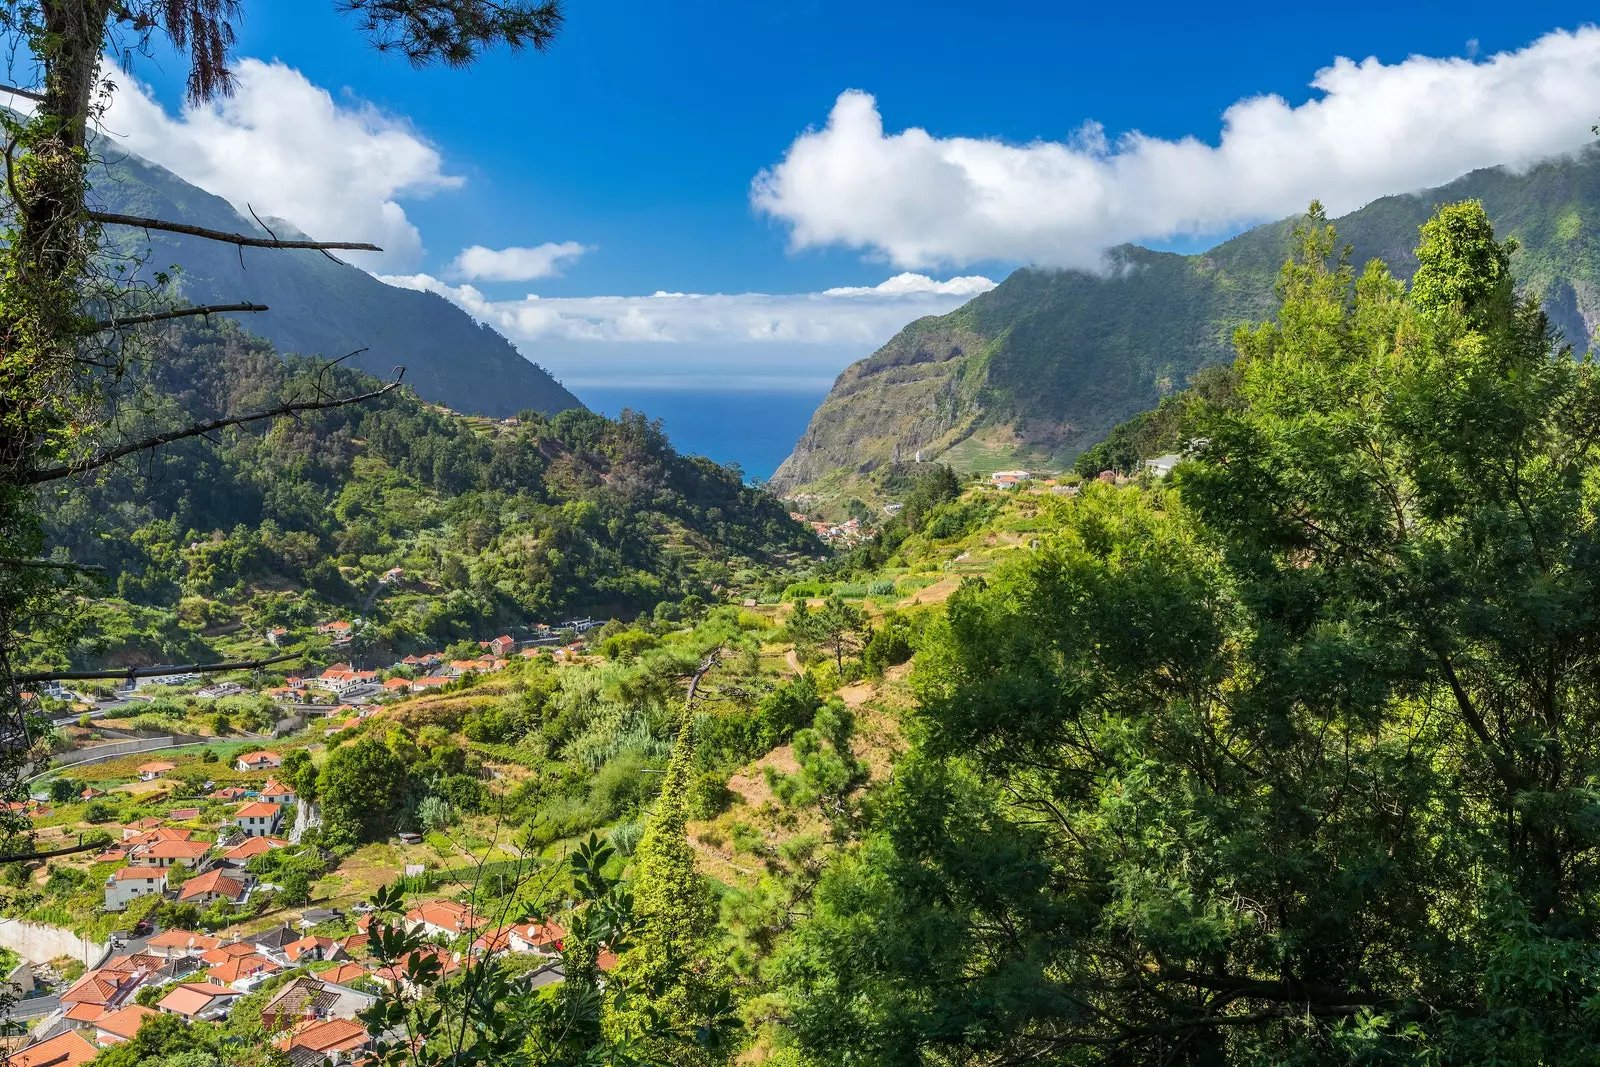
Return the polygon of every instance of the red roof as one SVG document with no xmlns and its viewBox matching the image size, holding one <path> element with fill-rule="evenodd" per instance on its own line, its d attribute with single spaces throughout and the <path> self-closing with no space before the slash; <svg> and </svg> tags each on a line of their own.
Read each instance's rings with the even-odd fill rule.
<svg viewBox="0 0 1600 1067">
<path fill-rule="evenodd" d="M 99 1049 L 75 1030 L 71 1030 L 12 1054 L 8 1061 L 9 1067 L 80 1067 L 98 1055 Z"/>
<path fill-rule="evenodd" d="M 204 952 L 214 949 L 220 944 L 219 940 L 206 934 L 180 929 L 168 929 L 146 941 L 147 947 L 162 948 L 197 948 Z"/>
<path fill-rule="evenodd" d="M 347 961 L 340 963 L 331 969 L 319 973 L 316 977 L 326 982 L 344 985 L 369 976 L 369 972 L 358 964 Z"/>
<path fill-rule="evenodd" d="M 79 1003 L 104 1005 L 114 998 L 126 983 L 132 979 L 133 973 L 111 967 L 103 967 L 85 974 L 60 997 L 61 1003 Z"/>
<path fill-rule="evenodd" d="M 117 881 L 130 880 L 158 880 L 165 881 L 167 872 L 162 868 L 151 866 L 131 866 L 118 869 L 112 873 L 112 878 Z"/>
<path fill-rule="evenodd" d="M 270 836 L 249 837 L 243 842 L 221 853 L 220 858 L 224 860 L 239 860 L 248 859 L 288 845 L 288 841 Z"/>
<path fill-rule="evenodd" d="M 306 1048 L 317 1052 L 352 1051 L 365 1045 L 371 1039 L 364 1025 L 350 1019 L 330 1019 L 311 1023 L 292 1035 L 287 1043 L 289 1048 Z"/>
<path fill-rule="evenodd" d="M 240 996 L 239 992 L 222 986 L 210 983 L 184 983 L 175 987 L 157 1003 L 162 1010 L 186 1016 L 194 1016 L 204 1010 L 219 997 Z"/>
<path fill-rule="evenodd" d="M 211 981 L 223 984 L 228 984 L 261 972 L 275 972 L 282 969 L 277 964 L 259 954 L 252 953 L 228 961 L 211 968 L 206 975 Z"/>
<path fill-rule="evenodd" d="M 242 818 L 251 817 L 258 818 L 271 818 L 276 816 L 281 809 L 279 804 L 258 801 L 244 805 L 236 811 L 235 818 Z"/>
<path fill-rule="evenodd" d="M 184 883 L 179 894 L 179 900 L 185 900 L 208 893 L 216 893 L 234 901 L 241 899 L 245 893 L 245 887 L 241 882 L 216 869 L 196 877 Z"/>
<path fill-rule="evenodd" d="M 436 900 L 424 903 L 406 913 L 405 918 L 412 923 L 420 922 L 446 929 L 458 934 L 490 924 L 489 919 L 473 912 L 468 908 L 456 902 L 447 900 Z"/>
<path fill-rule="evenodd" d="M 236 762 L 241 761 L 251 763 L 274 761 L 281 762 L 281 758 L 278 754 L 268 751 L 258 751 L 237 757 Z"/>
<path fill-rule="evenodd" d="M 154 1009 L 140 1005 L 132 1004 L 105 1015 L 94 1021 L 95 1028 L 120 1038 L 127 1039 L 134 1037 L 145 1019 L 161 1014 Z"/>
<path fill-rule="evenodd" d="M 194 859 L 205 855 L 212 847 L 210 842 L 178 840 L 162 840 L 150 846 L 143 854 L 156 858 L 167 858 L 176 859 L 183 858 Z"/>
</svg>

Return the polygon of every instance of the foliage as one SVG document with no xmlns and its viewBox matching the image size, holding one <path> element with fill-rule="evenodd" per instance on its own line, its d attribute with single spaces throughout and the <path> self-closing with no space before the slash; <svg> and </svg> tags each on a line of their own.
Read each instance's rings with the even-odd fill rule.
<svg viewBox="0 0 1600 1067">
<path fill-rule="evenodd" d="M 1600 772 L 1600 637 L 1593 615 L 1600 565 L 1593 514 L 1600 501 L 1600 401 L 1592 366 L 1553 342 L 1545 315 L 1511 290 L 1508 245 L 1496 241 L 1480 204 L 1445 206 L 1424 228 L 1411 292 L 1376 262 L 1357 275 L 1338 254 L 1334 233 L 1315 207 L 1283 276 L 1277 321 L 1239 332 L 1235 397 L 1193 407 L 1183 432 L 1205 443 L 1166 487 L 1091 487 L 1064 507 L 1064 527 L 1037 551 L 958 591 L 919 649 L 913 753 L 899 763 L 864 842 L 822 878 L 807 920 L 774 963 L 795 1052 L 804 1062 L 1413 1064 L 1590 1062 L 1598 1046 L 1593 785 Z"/>
<path fill-rule="evenodd" d="M 383 839 L 393 832 L 405 814 L 411 791 L 411 780 L 406 763 L 382 742 L 370 737 L 364 737 L 352 744 L 341 746 L 330 755 L 319 777 L 318 792 L 322 798 L 323 838 L 332 848 L 352 847 L 361 843 Z"/>
</svg>

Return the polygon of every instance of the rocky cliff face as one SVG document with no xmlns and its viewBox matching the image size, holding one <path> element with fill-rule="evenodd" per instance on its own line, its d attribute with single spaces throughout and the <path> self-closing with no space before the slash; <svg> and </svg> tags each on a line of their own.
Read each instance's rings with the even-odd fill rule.
<svg viewBox="0 0 1600 1067">
<path fill-rule="evenodd" d="M 1121 421 L 1152 406 L 1199 368 L 1231 359 L 1234 328 L 1272 315 L 1277 271 L 1286 257 L 1295 219 L 1261 225 L 1200 255 L 1182 256 L 1127 245 L 1109 252 L 1103 273 L 1023 269 L 953 313 L 914 321 L 874 354 L 844 370 L 772 483 L 781 492 L 837 492 L 860 481 L 896 458 L 949 461 L 959 469 L 992 469 L 1013 465 L 1062 466 Z M 1542 299 L 1554 326 L 1578 348 L 1585 348 L 1600 315 L 1600 151 L 1590 150 L 1515 173 L 1501 168 L 1482 169 L 1438 189 L 1383 198 L 1335 221 L 1356 265 L 1382 257 L 1397 276 L 1410 279 L 1418 228 L 1438 203 L 1482 199 L 1500 233 L 1521 242 L 1513 262 L 1524 290 Z"/>
</svg>

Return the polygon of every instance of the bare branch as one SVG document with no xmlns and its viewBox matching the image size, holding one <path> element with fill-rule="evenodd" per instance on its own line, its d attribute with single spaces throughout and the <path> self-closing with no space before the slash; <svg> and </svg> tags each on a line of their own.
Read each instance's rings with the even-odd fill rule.
<svg viewBox="0 0 1600 1067">
<path fill-rule="evenodd" d="M 43 94 L 13 86 L 7 85 L 0 85 L 0 92 L 7 93 L 36 101 L 44 101 L 45 97 Z"/>
<path fill-rule="evenodd" d="M 332 242 L 281 240 L 274 238 L 262 238 L 151 218 L 91 210 L 87 212 L 88 219 L 96 222 L 178 233 L 245 247 L 292 249 L 381 251 L 380 247 L 369 243 L 353 242 Z"/>
<path fill-rule="evenodd" d="M 251 669 L 302 658 L 305 653 L 289 653 L 257 660 L 181 665 L 103 670 L 40 672 L 15 674 L 12 681 L 19 684 L 66 680 L 128 679 L 186 674 L 216 673 Z"/>
<path fill-rule="evenodd" d="M 94 323 L 90 328 L 91 333 L 180 318 L 232 312 L 263 312 L 269 310 L 267 305 L 245 303 L 195 306 L 161 312 L 110 319 Z"/>
<path fill-rule="evenodd" d="M 8 854 L 0 854 L 0 864 L 15 862 L 28 862 L 85 852 L 92 850 L 106 848 L 106 842 L 100 841 L 75 845 L 43 852 Z"/>
<path fill-rule="evenodd" d="M 39 559 L 6 557 L 0 557 L 0 566 L 7 566 L 21 568 L 58 569 L 98 573 L 104 572 L 105 568 L 99 565 L 95 565 Z"/>
<path fill-rule="evenodd" d="M 285 403 L 272 408 L 246 414 L 226 417 L 158 434 L 96 453 L 73 463 L 23 472 L 17 480 L 22 484 L 31 485 L 85 473 L 137 452 L 212 432 L 218 429 L 305 411 L 331 409 L 367 401 L 384 395 L 398 388 L 404 371 L 402 366 L 395 380 L 369 392 L 343 398 Z"/>
</svg>

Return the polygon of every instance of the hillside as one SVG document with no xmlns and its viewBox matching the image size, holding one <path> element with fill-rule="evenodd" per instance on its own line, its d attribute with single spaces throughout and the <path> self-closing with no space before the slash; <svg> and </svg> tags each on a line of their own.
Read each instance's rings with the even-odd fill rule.
<svg viewBox="0 0 1600 1067">
<path fill-rule="evenodd" d="M 705 600 L 754 578 L 751 568 L 779 557 L 821 549 L 810 533 L 790 519 L 776 499 L 709 460 L 677 455 L 657 425 L 637 416 L 615 422 L 581 409 L 500 421 L 447 414 L 402 391 L 371 403 L 231 429 L 212 438 L 186 440 L 42 498 L 48 539 L 81 562 L 104 566 L 115 600 L 90 603 L 75 646 L 31 649 L 35 660 L 90 665 L 184 661 L 211 651 L 244 652 L 272 625 L 300 632 L 328 618 L 365 618 L 357 650 L 406 651 L 589 614 L 628 617 L 659 609 L 670 614 L 691 594 Z M 138 371 L 119 403 L 122 430 L 131 436 L 223 413 L 261 407 L 307 388 L 305 363 L 281 360 L 270 346 L 232 325 L 185 320 L 167 338 L 174 355 Z M 351 393 L 373 382 L 354 371 L 341 373 L 331 388 Z"/>
<path fill-rule="evenodd" d="M 966 470 L 991 470 L 1017 463 L 1062 466 L 1121 421 L 1153 406 L 1200 368 L 1231 360 L 1233 327 L 1269 316 L 1292 219 L 1259 226 L 1202 254 L 1186 256 L 1123 245 L 1109 253 L 1107 273 L 1023 269 L 951 314 L 913 321 L 876 353 L 844 370 L 771 484 L 780 491 L 836 492 L 896 459 L 937 458 Z M 1476 171 L 1440 188 L 1380 199 L 1336 221 L 1340 238 L 1352 245 L 1356 262 L 1382 257 L 1404 279 L 1414 271 L 1417 228 L 1436 204 L 1481 198 L 1500 233 L 1520 241 L 1513 265 L 1523 285 L 1543 298 L 1555 324 L 1580 345 L 1600 319 L 1600 264 L 1593 221 L 1600 216 L 1600 151 L 1591 150 L 1515 173 L 1499 167 Z"/>
<path fill-rule="evenodd" d="M 439 296 L 389 286 L 357 268 L 310 250 L 243 249 L 182 235 L 108 227 L 109 234 L 128 253 L 150 249 L 149 270 L 177 268 L 177 292 L 192 304 L 253 302 L 268 305 L 268 312 L 236 316 L 248 330 L 270 341 L 280 352 L 337 357 L 365 348 L 347 362 L 379 377 L 390 377 L 395 366 L 405 366 L 406 378 L 423 398 L 465 413 L 504 417 L 529 409 L 551 413 L 582 406 L 580 401 L 503 338 Z M 108 175 L 98 178 L 93 199 L 105 210 L 263 236 L 267 231 L 223 200 L 183 181 L 166 169 L 132 155 L 108 152 Z M 293 236 L 293 228 L 272 223 L 279 238 Z M 343 235 L 317 234 L 331 241 Z"/>
</svg>

